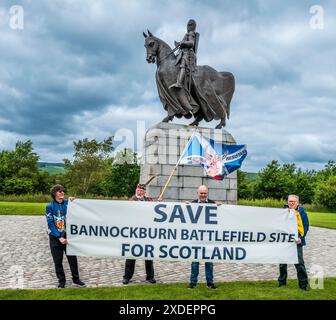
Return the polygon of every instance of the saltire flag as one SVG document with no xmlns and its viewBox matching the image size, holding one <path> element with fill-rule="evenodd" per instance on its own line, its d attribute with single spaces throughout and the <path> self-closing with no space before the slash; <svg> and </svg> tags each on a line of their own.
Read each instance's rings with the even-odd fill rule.
<svg viewBox="0 0 336 320">
<path fill-rule="evenodd" d="M 197 133 L 195 133 L 190 139 L 180 158 L 180 164 L 198 165 L 203 167 L 208 177 L 217 180 L 223 180 L 225 176 L 233 172 L 242 166 L 241 165 L 247 154 L 247 149 L 246 145 L 232 145 L 217 143 L 214 140 L 204 137 Z"/>
</svg>

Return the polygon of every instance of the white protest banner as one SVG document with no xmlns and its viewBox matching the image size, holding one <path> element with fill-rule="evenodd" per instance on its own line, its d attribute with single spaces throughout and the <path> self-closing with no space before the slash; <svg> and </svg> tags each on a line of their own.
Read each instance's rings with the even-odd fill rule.
<svg viewBox="0 0 336 320">
<path fill-rule="evenodd" d="M 178 203 L 123 201 L 90 200 L 77 199 L 69 203 L 66 226 L 68 242 L 67 252 L 69 255 L 107 257 L 139 258 L 169 260 L 183 260 L 246 263 L 286 263 L 293 264 L 298 263 L 296 242 L 298 230 L 295 210 L 256 207 L 191 203 L 192 204 Z"/>
</svg>

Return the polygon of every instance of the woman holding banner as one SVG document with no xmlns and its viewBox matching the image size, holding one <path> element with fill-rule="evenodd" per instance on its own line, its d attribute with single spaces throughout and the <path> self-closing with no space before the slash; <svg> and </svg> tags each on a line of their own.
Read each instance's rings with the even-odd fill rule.
<svg viewBox="0 0 336 320">
<path fill-rule="evenodd" d="M 61 185 L 54 185 L 51 190 L 51 195 L 53 199 L 46 207 L 46 216 L 48 227 L 49 240 L 52 257 L 54 262 L 56 275 L 59 281 L 58 288 L 65 288 L 66 279 L 63 267 L 63 255 L 66 251 L 67 240 L 66 239 L 66 219 L 68 200 L 63 197 L 65 196 L 65 188 Z M 66 255 L 71 270 L 73 283 L 78 286 L 83 287 L 86 285 L 79 278 L 77 256 L 70 256 Z M 72 201 L 76 198 L 69 196 L 69 200 Z"/>
</svg>

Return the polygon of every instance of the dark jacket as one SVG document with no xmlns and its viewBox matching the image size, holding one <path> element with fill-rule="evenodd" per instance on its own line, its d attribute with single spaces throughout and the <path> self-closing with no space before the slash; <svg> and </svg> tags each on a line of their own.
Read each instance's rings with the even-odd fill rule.
<svg viewBox="0 0 336 320">
<path fill-rule="evenodd" d="M 309 229 L 309 222 L 308 217 L 306 211 L 304 207 L 299 206 L 297 209 L 301 217 L 304 229 L 304 234 L 305 235 L 301 236 L 301 242 L 303 246 L 306 245 L 305 237 Z"/>
</svg>

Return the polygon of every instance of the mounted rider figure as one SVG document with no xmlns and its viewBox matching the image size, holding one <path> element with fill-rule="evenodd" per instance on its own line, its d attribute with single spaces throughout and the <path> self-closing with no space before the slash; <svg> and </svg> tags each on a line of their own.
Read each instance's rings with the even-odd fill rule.
<svg viewBox="0 0 336 320">
<path fill-rule="evenodd" d="M 196 20 L 190 19 L 187 25 L 187 32 L 181 42 L 175 42 L 175 46 L 180 48 L 177 57 L 175 65 L 179 65 L 180 69 L 179 74 L 178 72 L 177 82 L 168 88 L 185 88 L 190 94 L 191 84 L 191 76 L 196 72 L 197 59 L 196 55 L 197 53 L 199 38 L 199 34 L 196 30 Z"/>
</svg>

